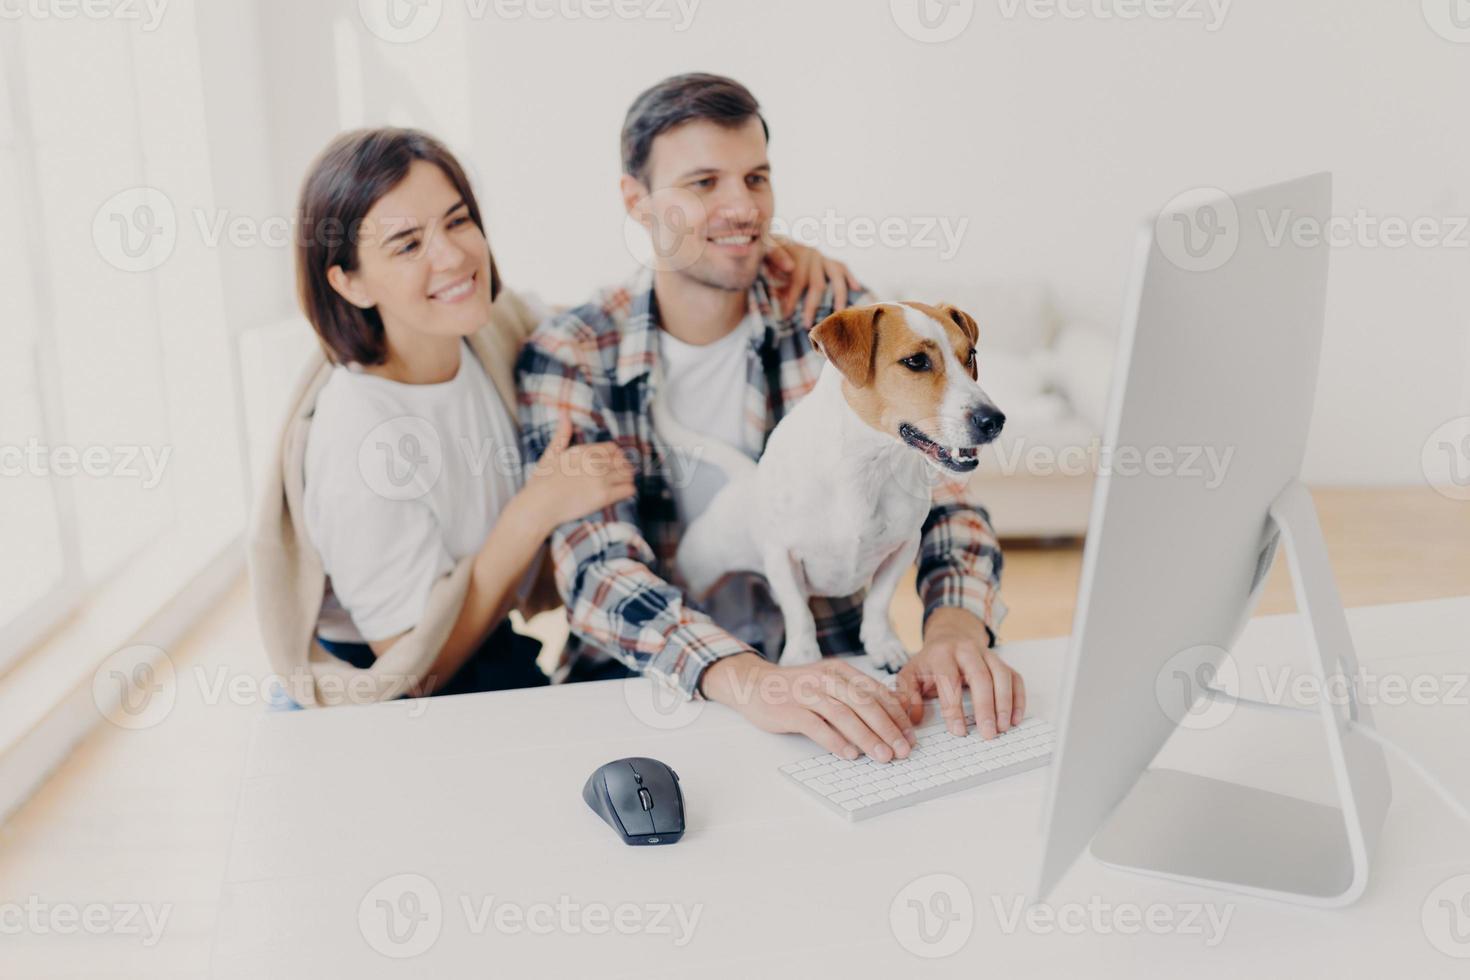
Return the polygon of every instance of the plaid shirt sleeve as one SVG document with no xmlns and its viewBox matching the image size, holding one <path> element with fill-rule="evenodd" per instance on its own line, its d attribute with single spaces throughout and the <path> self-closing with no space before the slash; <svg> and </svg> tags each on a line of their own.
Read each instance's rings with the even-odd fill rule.
<svg viewBox="0 0 1470 980">
<path fill-rule="evenodd" d="M 655 555 L 639 528 L 636 500 L 629 500 L 560 526 L 553 533 L 550 545 L 558 590 L 568 610 L 570 630 L 628 665 L 690 698 L 701 698 L 698 686 L 704 670 L 718 659 L 753 650 L 684 602 L 683 593 L 654 574 Z M 563 412 L 568 413 L 574 432 L 573 445 L 616 440 L 628 451 L 643 455 L 635 434 L 618 432 L 615 412 L 590 379 L 584 360 L 595 355 L 596 341 L 567 340 L 577 330 L 539 330 L 523 350 L 518 365 L 522 435 L 528 467 L 542 457 Z M 634 461 L 641 473 L 650 465 L 646 458 Z M 572 313 L 558 318 L 564 328 Z"/>
<path fill-rule="evenodd" d="M 969 611 L 985 624 L 991 647 L 996 645 L 998 628 L 1007 611 L 999 590 L 1003 560 L 1001 551 L 987 511 L 977 503 L 968 485 L 945 482 L 935 489 L 933 505 L 923 527 L 917 574 L 917 589 L 924 606 L 925 622 L 937 608 L 956 607 Z"/>
</svg>

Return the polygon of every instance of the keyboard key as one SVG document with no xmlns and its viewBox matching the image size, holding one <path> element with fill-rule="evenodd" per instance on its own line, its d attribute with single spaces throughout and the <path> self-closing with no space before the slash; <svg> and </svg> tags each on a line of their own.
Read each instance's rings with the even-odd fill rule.
<svg viewBox="0 0 1470 980">
<path fill-rule="evenodd" d="M 881 763 L 867 756 L 854 760 L 839 759 L 829 753 L 784 764 L 780 771 L 837 811 L 854 821 L 950 793 L 1044 765 L 1053 752 L 1055 733 L 1049 724 L 1032 717 L 987 741 L 978 733 L 970 716 L 965 737 L 952 735 L 943 720 L 916 732 L 917 745 L 907 758 Z"/>
</svg>

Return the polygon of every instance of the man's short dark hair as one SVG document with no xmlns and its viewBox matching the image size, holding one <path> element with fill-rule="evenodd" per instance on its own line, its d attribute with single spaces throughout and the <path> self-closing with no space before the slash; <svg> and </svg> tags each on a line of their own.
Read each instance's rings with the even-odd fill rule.
<svg viewBox="0 0 1470 980">
<path fill-rule="evenodd" d="M 647 184 L 647 166 L 653 141 L 663 133 L 691 121 L 708 120 L 729 128 L 739 128 L 752 117 L 760 119 L 765 136 L 769 141 L 769 126 L 760 112 L 759 103 L 746 87 L 730 78 L 706 73 L 690 73 L 667 78 L 640 94 L 629 109 L 621 132 L 621 153 L 624 172 Z"/>
</svg>

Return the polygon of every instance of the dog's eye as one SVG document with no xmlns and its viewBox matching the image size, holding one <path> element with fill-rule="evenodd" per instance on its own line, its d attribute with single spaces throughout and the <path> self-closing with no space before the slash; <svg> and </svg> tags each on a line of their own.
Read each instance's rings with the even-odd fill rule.
<svg viewBox="0 0 1470 980">
<path fill-rule="evenodd" d="M 931 366 L 930 360 L 927 354 L 921 352 L 901 360 L 900 363 L 909 369 L 915 372 L 924 372 L 929 370 Z"/>
<path fill-rule="evenodd" d="M 966 365 L 973 370 L 976 364 L 976 351 L 972 348 L 968 354 L 966 360 Z"/>
</svg>

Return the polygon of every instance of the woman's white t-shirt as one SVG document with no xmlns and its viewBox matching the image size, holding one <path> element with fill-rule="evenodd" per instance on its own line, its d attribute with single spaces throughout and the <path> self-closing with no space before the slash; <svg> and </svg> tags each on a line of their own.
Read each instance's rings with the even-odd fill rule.
<svg viewBox="0 0 1470 980">
<path fill-rule="evenodd" d="M 394 637 L 418 624 L 433 583 L 461 559 L 480 550 L 497 517 L 522 483 L 517 428 L 472 350 L 462 342 L 457 375 L 442 384 L 404 384 L 363 372 L 359 365 L 337 366 L 318 396 L 305 450 L 304 505 L 306 530 L 323 563 L 329 581 L 318 620 L 318 634 L 332 641 L 361 642 Z"/>
</svg>

